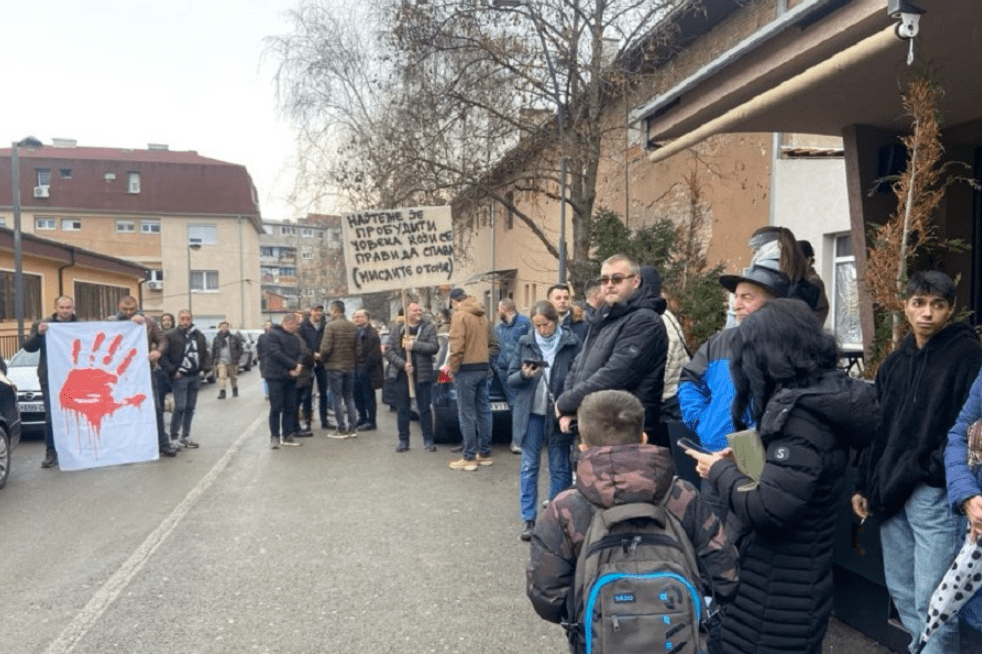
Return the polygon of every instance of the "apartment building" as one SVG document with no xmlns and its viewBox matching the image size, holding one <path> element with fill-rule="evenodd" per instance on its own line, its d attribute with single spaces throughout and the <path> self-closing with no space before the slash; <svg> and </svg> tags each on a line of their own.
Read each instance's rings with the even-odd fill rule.
<svg viewBox="0 0 982 654">
<path fill-rule="evenodd" d="M 340 217 L 317 214 L 310 214 L 303 219 L 289 222 L 263 221 L 264 232 L 260 237 L 260 262 L 262 286 L 262 310 L 267 319 L 285 311 L 307 308 L 347 294 Z"/>
<path fill-rule="evenodd" d="M 226 319 L 236 327 L 255 328 L 260 325 L 259 237 L 262 227 L 256 190 L 245 166 L 204 157 L 193 151 L 170 151 L 166 145 L 152 143 L 146 150 L 79 146 L 73 140 L 57 139 L 50 145 L 18 150 L 23 232 L 128 261 L 149 270 L 141 289 L 144 310 L 151 315 L 191 308 L 198 326 L 207 327 Z M 0 149 L 0 220 L 12 227 L 11 148 Z"/>
</svg>

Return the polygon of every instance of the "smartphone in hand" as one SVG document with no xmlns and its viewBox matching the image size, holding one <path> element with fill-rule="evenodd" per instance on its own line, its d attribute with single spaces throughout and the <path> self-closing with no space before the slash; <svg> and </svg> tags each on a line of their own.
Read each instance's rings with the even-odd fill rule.
<svg viewBox="0 0 982 654">
<path fill-rule="evenodd" d="M 678 446 L 684 449 L 692 450 L 704 454 L 710 454 L 712 453 L 699 443 L 697 443 L 686 437 L 683 437 L 678 440 Z"/>
</svg>

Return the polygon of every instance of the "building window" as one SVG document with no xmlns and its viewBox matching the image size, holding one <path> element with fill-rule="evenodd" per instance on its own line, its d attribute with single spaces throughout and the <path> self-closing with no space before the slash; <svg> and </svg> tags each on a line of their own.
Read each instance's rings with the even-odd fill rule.
<svg viewBox="0 0 982 654">
<path fill-rule="evenodd" d="M 314 253 L 309 250 L 305 249 L 302 253 L 302 259 L 307 260 L 313 260 L 314 258 Z"/>
<path fill-rule="evenodd" d="M 108 317 L 116 314 L 119 302 L 122 298 L 131 294 L 131 290 L 127 287 L 112 286 L 75 281 L 74 286 L 74 293 L 76 304 L 76 315 L 80 321 L 104 320 Z"/>
<path fill-rule="evenodd" d="M 63 218 L 61 222 L 61 226 L 62 230 L 67 231 L 81 231 L 81 220 L 77 218 Z"/>
<path fill-rule="evenodd" d="M 71 179 L 72 177 L 72 169 L 68 168 L 64 168 L 60 169 L 60 175 L 62 179 Z"/>
<path fill-rule="evenodd" d="M 217 243 L 216 236 L 216 226 L 213 224 L 188 225 L 188 235 L 189 243 L 197 242 L 202 245 L 214 245 Z M 191 239 L 197 239 L 196 241 Z"/>
<path fill-rule="evenodd" d="M 270 246 L 260 246 L 260 255 L 263 257 L 272 257 L 276 256 L 275 249 Z"/>
<path fill-rule="evenodd" d="M 23 273 L 24 297 L 24 316 L 26 320 L 31 321 L 36 320 L 42 317 L 41 302 L 41 275 Z M 14 272 L 0 271 L 0 320 L 15 320 L 14 285 Z"/>
<path fill-rule="evenodd" d="M 210 271 L 199 270 L 191 272 L 191 290 L 198 292 L 217 292 L 219 289 L 219 275 L 218 271 Z"/>
<path fill-rule="evenodd" d="M 54 218 L 35 218 L 35 230 L 54 230 L 57 228 L 56 219 Z"/>
<path fill-rule="evenodd" d="M 135 224 L 133 221 L 117 220 L 116 223 L 116 233 L 135 233 Z"/>
<path fill-rule="evenodd" d="M 6 217 L 4 216 L 0 216 L 0 227 L 6 227 Z"/>
<path fill-rule="evenodd" d="M 140 173 L 136 172 L 129 172 L 127 176 L 128 182 L 127 189 L 130 194 L 140 194 Z"/>
<path fill-rule="evenodd" d="M 832 277 L 831 310 L 833 321 L 832 327 L 840 346 L 862 348 L 863 342 L 859 306 L 859 290 L 854 253 L 850 234 L 833 235 L 834 252 Z"/>
<path fill-rule="evenodd" d="M 513 229 L 514 225 L 514 213 L 511 208 L 514 203 L 514 191 L 507 192 L 506 198 L 509 206 L 506 208 L 507 214 L 506 212 L 505 229 L 508 230 Z"/>
<path fill-rule="evenodd" d="M 313 238 L 314 234 L 314 230 L 310 228 L 303 228 L 299 231 L 302 238 Z"/>
<path fill-rule="evenodd" d="M 163 270 L 159 269 L 152 269 L 147 274 L 147 281 L 164 281 L 164 274 Z"/>
<path fill-rule="evenodd" d="M 291 236 L 296 235 L 296 231 L 295 227 L 291 226 L 281 226 L 280 231 L 281 235 Z"/>
<path fill-rule="evenodd" d="M 145 220 L 141 222 L 141 233 L 160 234 L 160 220 Z"/>
<path fill-rule="evenodd" d="M 50 186 L 50 169 L 36 169 L 37 186 L 42 187 L 46 187 Z"/>
</svg>

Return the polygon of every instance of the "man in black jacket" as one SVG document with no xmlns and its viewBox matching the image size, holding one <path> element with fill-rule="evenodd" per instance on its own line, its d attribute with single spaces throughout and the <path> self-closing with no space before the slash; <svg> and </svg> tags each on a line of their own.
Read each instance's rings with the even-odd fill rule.
<svg viewBox="0 0 982 654">
<path fill-rule="evenodd" d="M 238 396 L 237 377 L 239 363 L 243 354 L 244 346 L 241 335 L 230 333 L 230 327 L 228 321 L 224 321 L 219 324 L 219 330 L 212 342 L 211 357 L 216 370 L 216 374 L 220 391 L 217 399 L 226 399 L 226 379 L 231 386 L 233 398 Z"/>
<path fill-rule="evenodd" d="M 174 447 L 170 442 L 163 418 L 163 397 L 158 379 L 159 367 L 159 359 L 166 353 L 167 343 L 163 330 L 154 320 L 143 315 L 136 298 L 132 296 L 126 296 L 118 303 L 118 312 L 115 317 L 117 321 L 130 321 L 145 326 L 148 339 L 148 354 L 155 407 L 159 453 L 164 456 L 173 457 L 179 452 L 179 448 Z"/>
<path fill-rule="evenodd" d="M 273 325 L 264 338 L 264 354 L 261 360 L 261 372 L 268 385 L 270 406 L 269 411 L 270 443 L 271 449 L 278 449 L 280 445 L 298 446 L 302 444 L 294 438 L 298 432 L 296 404 L 297 398 L 296 385 L 298 377 L 304 369 L 301 361 L 303 345 L 297 334 L 301 319 L 294 313 L 288 313 L 283 317 L 281 325 Z"/>
<path fill-rule="evenodd" d="M 665 328 L 656 308 L 664 305 L 653 283 L 642 283 L 642 271 L 638 264 L 624 254 L 617 254 L 603 262 L 600 280 L 603 287 L 605 305 L 601 306 L 590 325 L 585 342 L 565 380 L 564 391 L 556 401 L 556 410 L 562 432 L 568 432 L 583 397 L 598 390 L 625 390 L 636 396 L 645 407 L 644 429 L 647 434 L 657 434 L 668 342 Z"/>
<path fill-rule="evenodd" d="M 193 316 L 189 310 L 181 310 L 178 315 L 178 327 L 166 332 L 167 344 L 165 354 L 159 360 L 160 365 L 170 376 L 174 405 L 170 428 L 171 441 L 179 441 L 184 448 L 198 448 L 198 443 L 190 439 L 190 430 L 201 381 L 201 374 L 210 370 L 211 366 L 206 337 L 193 325 Z"/>
<path fill-rule="evenodd" d="M 416 398 L 424 447 L 428 452 L 436 451 L 433 437 L 431 404 L 432 386 L 437 376 L 433 366 L 433 356 L 440 350 L 435 327 L 429 322 L 422 319 L 422 309 L 416 302 L 407 306 L 405 325 L 397 322 L 390 332 L 384 357 L 389 361 L 389 376 L 395 380 L 398 413 L 397 420 L 399 441 L 396 452 L 409 451 L 410 431 L 410 405 L 409 378 L 412 377 L 414 394 Z"/>
<path fill-rule="evenodd" d="M 304 341 L 309 351 L 313 353 L 314 365 L 312 370 L 313 380 L 305 386 L 301 396 L 301 412 L 305 423 L 302 427 L 303 431 L 310 431 L 312 419 L 312 396 L 314 381 L 316 381 L 318 396 L 318 408 L 321 425 L 321 429 L 335 429 L 328 422 L 328 385 L 326 369 L 320 359 L 320 347 L 326 323 L 323 305 L 318 305 L 311 308 L 308 318 L 301 322 L 298 333 Z"/>
<path fill-rule="evenodd" d="M 376 329 L 371 325 L 368 310 L 362 309 L 354 312 L 352 320 L 358 329 L 357 336 L 358 340 L 357 359 L 355 374 L 355 402 L 359 418 L 357 431 L 371 431 L 376 429 L 377 404 L 376 391 L 383 386 L 383 357 L 380 336 Z"/>
<path fill-rule="evenodd" d="M 31 352 L 40 351 L 37 373 L 45 407 L 45 437 L 46 453 L 41 468 L 49 468 L 57 465 L 58 459 L 55 445 L 51 420 L 51 408 L 52 402 L 48 381 L 46 339 L 45 335 L 49 322 L 77 322 L 74 300 L 68 296 L 59 296 L 55 302 L 55 312 L 49 317 L 34 324 L 29 338 L 25 340 L 23 347 L 25 351 Z"/>
<path fill-rule="evenodd" d="M 950 322 L 954 311 L 955 285 L 949 276 L 935 271 L 913 274 L 908 282 L 905 312 L 911 331 L 892 354 L 885 359 L 876 373 L 876 394 L 883 416 L 871 446 L 863 454 L 852 500 L 853 511 L 862 519 L 874 514 L 882 520 L 880 528 L 886 583 L 904 625 L 914 635 L 920 634 L 928 617 L 929 598 L 959 549 L 964 534 L 947 501 L 944 455 L 948 432 L 955 422 L 982 364 L 982 348 L 970 325 Z M 957 618 L 940 627 L 923 650 L 924 654 L 959 652 L 959 631 Z"/>
</svg>

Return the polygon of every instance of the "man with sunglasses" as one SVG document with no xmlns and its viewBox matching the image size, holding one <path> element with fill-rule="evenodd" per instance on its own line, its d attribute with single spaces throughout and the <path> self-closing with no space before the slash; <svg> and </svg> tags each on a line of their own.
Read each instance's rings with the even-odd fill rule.
<svg viewBox="0 0 982 654">
<path fill-rule="evenodd" d="M 657 311 L 660 290 L 654 280 L 656 276 L 654 269 L 645 267 L 652 275 L 644 275 L 640 266 L 626 255 L 616 254 L 602 263 L 600 280 L 604 304 L 598 309 L 590 325 L 582 348 L 565 380 L 564 391 L 555 402 L 561 430 L 567 432 L 583 398 L 588 394 L 601 390 L 625 390 L 636 396 L 645 406 L 645 432 L 651 434 L 657 434 L 668 340 L 665 328 Z"/>
</svg>

